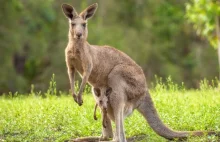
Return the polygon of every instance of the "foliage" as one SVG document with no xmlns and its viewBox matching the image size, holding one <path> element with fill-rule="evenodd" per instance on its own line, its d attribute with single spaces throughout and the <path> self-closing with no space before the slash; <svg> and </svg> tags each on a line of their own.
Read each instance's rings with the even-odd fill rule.
<svg viewBox="0 0 220 142">
<path fill-rule="evenodd" d="M 220 85 L 220 81 L 216 78 L 215 80 L 210 80 L 212 81 L 206 80 L 208 79 L 201 80 L 200 85 L 199 89 L 200 87 L 200 90 L 210 90 L 208 89 L 215 90 L 219 90 L 220 88 L 219 89 Z"/>
<path fill-rule="evenodd" d="M 197 34 L 201 35 L 207 38 L 210 42 L 213 47 L 217 48 L 217 41 L 218 39 L 216 34 L 213 33 L 216 32 L 216 17 L 219 16 L 220 16 L 220 5 L 219 1 L 215 0 L 193 0 L 192 3 L 187 3 L 186 6 L 186 16 L 188 20 L 188 21 L 192 23 L 194 28 L 197 30 Z"/>
<path fill-rule="evenodd" d="M 207 48 L 209 45 L 203 41 L 198 40 L 190 26 L 185 23 L 184 15 L 185 13 L 185 4 L 187 0 L 178 1 L 174 0 L 167 1 L 161 0 L 147 0 L 149 1 L 139 0 L 135 1 L 131 0 L 110 1 L 96 0 L 83 0 L 79 1 L 65 0 L 61 1 L 49 0 L 45 1 L 41 0 L 18 0 L 6 0 L 0 2 L 0 62 L 1 66 L 0 71 L 0 94 L 4 93 L 13 92 L 26 93 L 31 91 L 31 84 L 34 84 L 34 89 L 38 92 L 43 92 L 47 91 L 47 86 L 52 74 L 56 74 L 57 86 L 58 90 L 69 91 L 69 83 L 65 64 L 64 49 L 67 43 L 68 21 L 64 16 L 60 7 L 61 3 L 71 3 L 79 12 L 90 4 L 98 1 L 99 7 L 94 17 L 88 22 L 89 34 L 88 40 L 90 44 L 105 45 L 110 45 L 126 53 L 140 65 L 144 70 L 148 82 L 154 81 L 154 75 L 164 78 L 168 76 L 172 76 L 173 81 L 180 84 L 184 81 L 187 88 L 198 88 L 200 79 L 206 78 L 209 80 L 214 79 L 218 74 L 215 50 L 211 48 Z"/>
<path fill-rule="evenodd" d="M 51 80 L 49 84 L 49 87 L 47 91 L 46 96 L 55 95 L 57 95 L 57 88 L 56 90 L 57 86 L 56 88 L 55 74 L 53 74 Z"/>
</svg>

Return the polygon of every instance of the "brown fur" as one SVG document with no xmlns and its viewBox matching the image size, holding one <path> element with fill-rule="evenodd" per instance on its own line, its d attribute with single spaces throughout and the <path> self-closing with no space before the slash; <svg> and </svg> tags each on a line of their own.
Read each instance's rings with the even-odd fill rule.
<svg viewBox="0 0 220 142">
<path fill-rule="evenodd" d="M 204 132 L 200 131 L 192 132 L 181 132 L 172 130 L 163 124 L 158 115 L 146 86 L 145 76 L 141 67 L 134 62 L 131 58 L 124 53 L 114 48 L 107 46 L 90 45 L 87 41 L 88 31 L 85 24 L 89 18 L 93 16 L 97 8 L 97 3 L 90 6 L 78 15 L 72 6 L 63 3 L 62 7 L 64 13 L 69 20 L 69 41 L 65 50 L 66 60 L 71 87 L 74 99 L 80 105 L 82 105 L 82 95 L 86 82 L 90 83 L 95 88 L 100 88 L 108 86 L 112 88 L 112 92 L 108 100 L 109 100 L 107 110 L 108 116 L 107 123 L 107 127 L 102 129 L 102 137 L 107 138 L 112 137 L 112 128 L 110 119 L 116 123 L 116 130 L 114 138 L 115 141 L 125 142 L 126 141 L 123 122 L 125 117 L 133 112 L 136 108 L 146 119 L 155 132 L 161 136 L 168 139 L 183 138 L 190 136 L 199 136 L 205 134 L 218 134 L 215 132 Z M 74 87 L 74 74 L 77 70 L 82 77 L 82 81 L 78 95 L 75 94 Z"/>
</svg>

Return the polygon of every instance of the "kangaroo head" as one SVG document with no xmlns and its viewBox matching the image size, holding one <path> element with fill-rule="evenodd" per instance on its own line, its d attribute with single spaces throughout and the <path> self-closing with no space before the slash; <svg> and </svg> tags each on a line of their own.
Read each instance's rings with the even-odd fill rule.
<svg viewBox="0 0 220 142">
<path fill-rule="evenodd" d="M 72 37 L 77 40 L 86 40 L 88 35 L 87 22 L 88 19 L 92 17 L 95 13 L 96 9 L 97 9 L 98 5 L 96 2 L 95 4 L 93 4 L 88 7 L 83 11 L 79 14 L 76 11 L 71 5 L 66 4 L 62 4 L 62 7 L 64 15 L 69 19 L 69 31 Z"/>
<path fill-rule="evenodd" d="M 94 91 L 93 89 L 96 99 L 96 100 L 98 104 L 101 108 L 107 108 L 108 102 L 109 101 L 108 98 L 112 91 L 112 88 L 110 87 L 107 88 L 103 87 L 104 88 L 99 89 L 101 88 L 94 88 Z"/>
</svg>

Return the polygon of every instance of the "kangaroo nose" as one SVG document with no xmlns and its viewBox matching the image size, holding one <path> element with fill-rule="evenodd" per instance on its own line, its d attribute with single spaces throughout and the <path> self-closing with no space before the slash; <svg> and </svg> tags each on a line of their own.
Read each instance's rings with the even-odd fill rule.
<svg viewBox="0 0 220 142">
<path fill-rule="evenodd" d="M 82 33 L 76 33 L 77 38 L 80 38 L 82 35 Z"/>
</svg>

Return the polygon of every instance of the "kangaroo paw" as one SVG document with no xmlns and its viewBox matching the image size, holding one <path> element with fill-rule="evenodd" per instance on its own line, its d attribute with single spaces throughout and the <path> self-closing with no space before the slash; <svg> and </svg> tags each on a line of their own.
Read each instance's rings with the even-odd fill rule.
<svg viewBox="0 0 220 142">
<path fill-rule="evenodd" d="M 79 95 L 78 96 L 77 102 L 80 107 L 83 103 L 82 97 L 83 96 Z"/>
<path fill-rule="evenodd" d="M 76 94 L 74 93 L 73 92 L 72 97 L 73 97 L 75 102 L 78 103 Z"/>
</svg>

